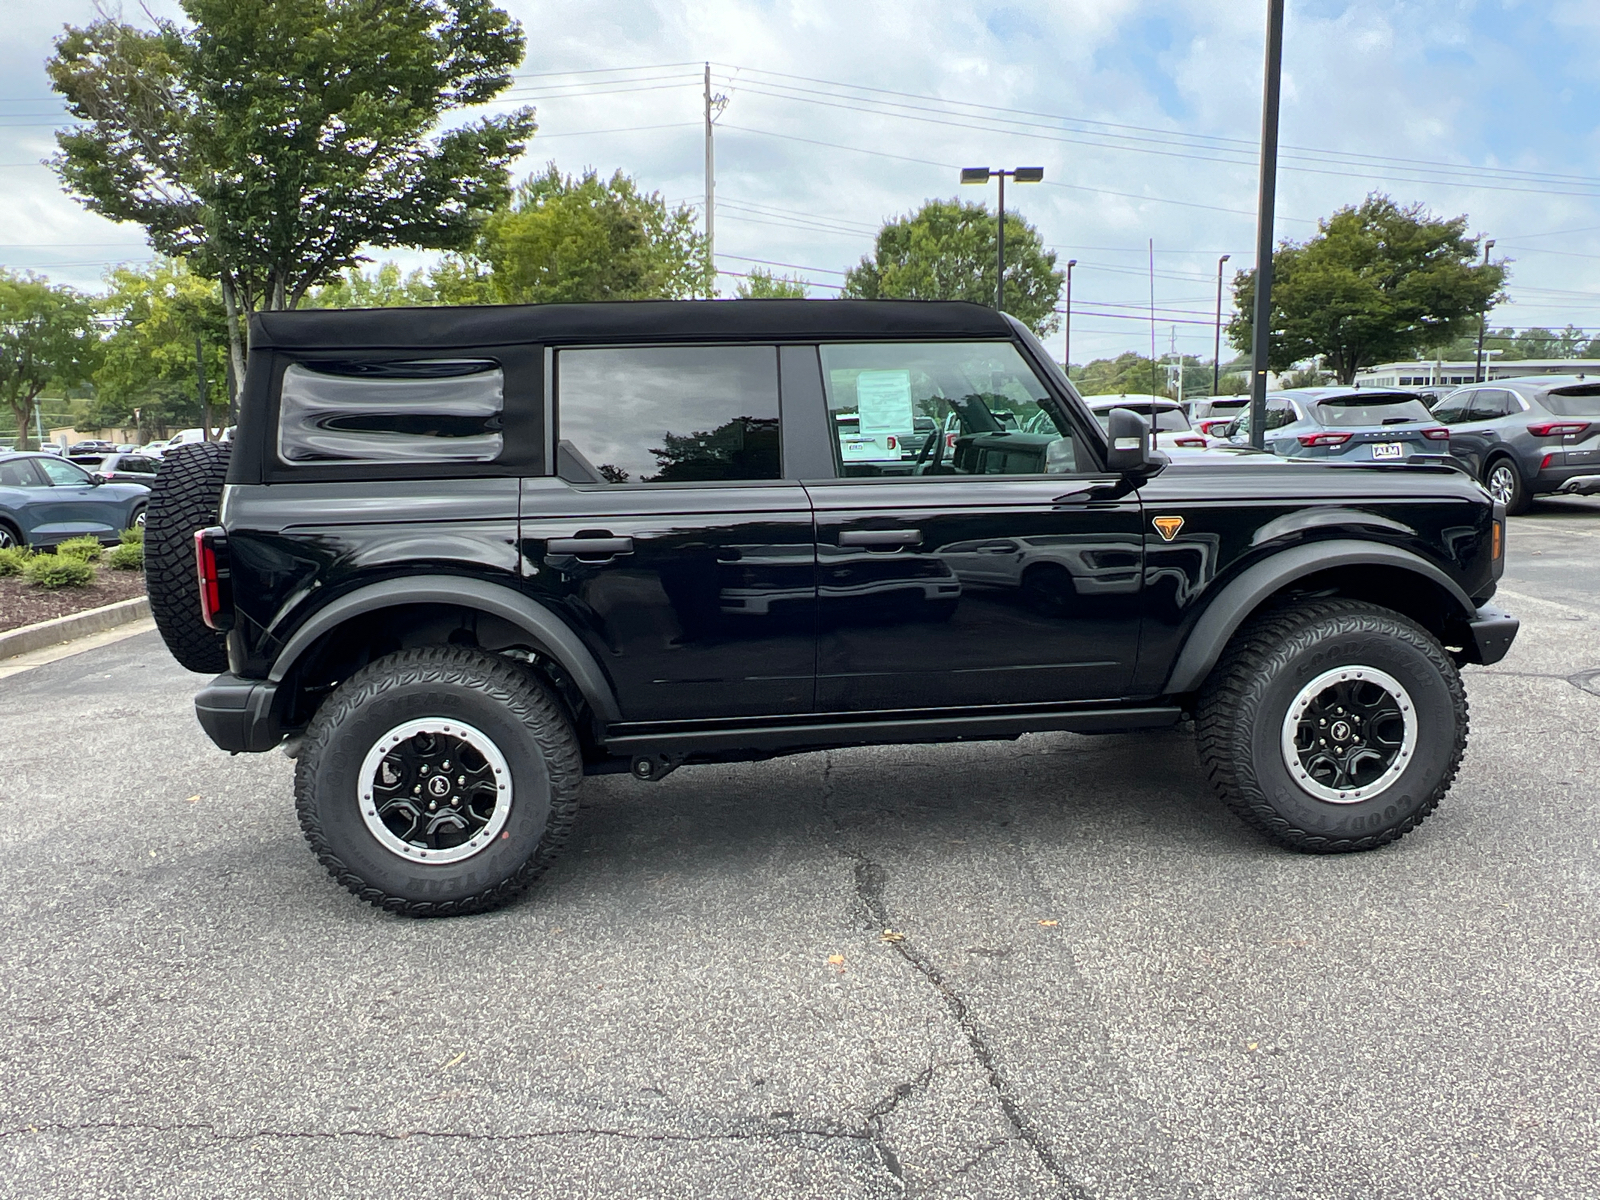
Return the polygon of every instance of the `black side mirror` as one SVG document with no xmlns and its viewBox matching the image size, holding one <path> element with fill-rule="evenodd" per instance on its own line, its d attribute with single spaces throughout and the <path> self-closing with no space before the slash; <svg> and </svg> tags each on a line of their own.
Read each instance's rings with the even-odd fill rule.
<svg viewBox="0 0 1600 1200">
<path fill-rule="evenodd" d="M 1150 424 L 1146 418 L 1128 408 L 1115 408 L 1109 413 L 1107 427 L 1109 446 L 1107 457 L 1108 470 L 1121 474 L 1148 472 L 1164 464 L 1168 458 L 1153 451 Z"/>
</svg>

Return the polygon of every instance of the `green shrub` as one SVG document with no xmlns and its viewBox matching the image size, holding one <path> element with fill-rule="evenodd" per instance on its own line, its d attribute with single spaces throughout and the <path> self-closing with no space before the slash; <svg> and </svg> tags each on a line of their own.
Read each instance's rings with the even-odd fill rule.
<svg viewBox="0 0 1600 1200">
<path fill-rule="evenodd" d="M 21 574 L 29 560 L 33 555 L 32 550 L 26 547 L 13 547 L 0 550 L 0 577 L 7 577 Z"/>
<path fill-rule="evenodd" d="M 69 557 L 85 563 L 98 561 L 102 557 L 103 547 L 97 538 L 89 535 L 84 535 L 65 540 L 57 545 L 55 554 L 59 557 Z"/>
<path fill-rule="evenodd" d="M 144 551 L 141 543 L 133 541 L 126 541 L 111 550 L 106 560 L 113 569 L 129 571 L 143 569 L 144 559 Z"/>
<path fill-rule="evenodd" d="M 24 574 L 31 585 L 48 590 L 90 586 L 95 580 L 95 568 L 88 563 L 74 556 L 59 554 L 52 555 L 36 555 L 24 567 Z"/>
<path fill-rule="evenodd" d="M 145 529 L 143 525 L 126 528 L 119 532 L 121 545 L 138 545 L 142 546 L 144 542 Z"/>
</svg>

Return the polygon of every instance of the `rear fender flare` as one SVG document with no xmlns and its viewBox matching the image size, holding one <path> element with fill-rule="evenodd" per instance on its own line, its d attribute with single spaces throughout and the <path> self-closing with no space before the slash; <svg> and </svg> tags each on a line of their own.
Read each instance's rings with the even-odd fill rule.
<svg viewBox="0 0 1600 1200">
<path fill-rule="evenodd" d="M 613 723 L 622 719 L 615 694 L 600 664 L 571 628 L 547 607 L 506 586 L 460 576 L 438 575 L 389 580 L 362 587 L 327 604 L 297 629 L 278 654 L 267 678 L 278 684 L 320 637 L 355 617 L 378 610 L 412 604 L 437 604 L 474 609 L 503 619 L 525 631 L 542 651 L 555 660 L 569 675 L 602 723 Z"/>
<path fill-rule="evenodd" d="M 1369 565 L 1401 568 L 1443 589 L 1451 597 L 1464 621 L 1474 618 L 1476 607 L 1459 585 L 1434 564 L 1407 550 L 1388 545 L 1342 539 L 1311 542 L 1285 549 L 1250 567 L 1220 589 L 1201 614 L 1187 638 L 1161 694 L 1178 695 L 1194 691 L 1214 667 L 1235 632 L 1265 600 L 1297 580 L 1338 566 Z"/>
</svg>

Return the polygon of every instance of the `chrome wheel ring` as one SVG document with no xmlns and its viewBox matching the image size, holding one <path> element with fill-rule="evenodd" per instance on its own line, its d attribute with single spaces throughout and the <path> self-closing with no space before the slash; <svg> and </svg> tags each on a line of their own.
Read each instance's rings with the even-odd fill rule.
<svg viewBox="0 0 1600 1200">
<path fill-rule="evenodd" d="M 512 790 L 510 767 L 492 739 L 473 726 L 450 718 L 430 717 L 399 724 L 380 737 L 364 759 L 358 779 L 358 802 L 367 829 L 385 849 L 408 861 L 434 865 L 454 864 L 480 853 L 501 836 L 510 817 Z"/>
<path fill-rule="evenodd" d="M 1306 684 L 1290 704 L 1282 726 L 1281 747 L 1284 763 L 1297 785 L 1311 796 L 1330 803 L 1351 804 L 1371 799 L 1391 787 L 1413 760 L 1418 730 L 1415 704 L 1406 689 L 1392 675 L 1372 667 L 1350 666 L 1326 671 Z"/>
<path fill-rule="evenodd" d="M 1515 497 L 1517 486 L 1515 470 L 1508 462 L 1500 461 L 1490 470 L 1486 486 L 1495 500 L 1508 506 Z"/>
</svg>

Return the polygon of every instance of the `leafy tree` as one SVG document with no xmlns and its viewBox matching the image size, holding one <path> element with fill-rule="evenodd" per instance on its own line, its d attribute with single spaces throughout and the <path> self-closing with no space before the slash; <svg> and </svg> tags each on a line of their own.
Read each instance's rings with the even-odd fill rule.
<svg viewBox="0 0 1600 1200">
<path fill-rule="evenodd" d="M 136 423 L 142 438 L 164 436 L 172 429 L 201 425 L 206 418 L 199 393 L 196 357 L 198 349 L 207 382 L 207 400 L 226 398 L 228 365 L 227 318 L 219 284 L 195 273 L 181 260 L 161 259 L 147 267 L 114 270 L 109 277 L 110 290 L 100 306 L 116 322 L 105 344 L 103 361 L 94 375 L 95 396 L 79 428 L 95 429 Z"/>
<path fill-rule="evenodd" d="M 737 285 L 736 294 L 740 299 L 804 299 L 807 294 L 807 283 L 797 276 L 779 277 L 758 266 L 752 268 L 744 279 Z"/>
<path fill-rule="evenodd" d="M 31 424 L 40 394 L 48 387 L 68 388 L 86 380 L 92 372 L 101 350 L 93 302 L 68 287 L 51 285 L 46 278 L 0 270 L 0 394 L 17 426 L 19 449 L 32 447 Z"/>
<path fill-rule="evenodd" d="M 474 255 L 489 267 L 494 299 L 508 304 L 702 297 L 711 295 L 714 277 L 709 267 L 704 236 L 697 231 L 694 211 L 685 205 L 670 210 L 659 193 L 643 194 L 633 179 L 618 171 L 607 181 L 590 169 L 580 177 L 564 176 L 552 162 L 543 174 L 531 176 L 516 190 L 511 203 L 488 218 Z"/>
<path fill-rule="evenodd" d="M 1479 241 L 1466 235 L 1466 218 L 1436 219 L 1419 204 L 1402 208 L 1386 196 L 1372 194 L 1361 205 L 1342 208 L 1319 224 L 1319 233 L 1304 243 L 1283 242 L 1273 256 L 1272 325 L 1269 365 L 1279 372 L 1318 355 L 1342 383 L 1351 383 L 1361 366 L 1413 357 L 1424 349 L 1474 330 L 1480 315 L 1499 299 L 1506 274 L 1504 264 L 1477 264 Z M 1251 347 L 1255 273 L 1238 271 L 1235 281 L 1236 312 L 1228 327 L 1229 339 L 1241 351 Z"/>
<path fill-rule="evenodd" d="M 1072 368 L 1071 379 L 1082 395 L 1158 394 L 1166 379 L 1165 370 L 1149 358 L 1130 351 L 1111 359 L 1094 360 L 1082 367 Z"/>
<path fill-rule="evenodd" d="M 189 258 L 196 271 L 220 281 L 236 379 L 243 376 L 243 313 L 296 306 L 311 288 L 358 262 L 361 246 L 464 247 L 507 193 L 507 168 L 536 128 L 530 108 L 484 118 L 429 136 L 446 113 L 490 101 L 507 87 L 525 49 L 521 27 L 486 0 L 181 0 L 187 23 L 157 17 L 147 30 L 105 16 L 83 28 L 67 27 L 47 65 L 53 85 L 79 123 L 59 133 L 55 167 L 68 190 L 95 213 L 143 226 L 153 247 L 165 256 Z"/>
<path fill-rule="evenodd" d="M 421 269 L 402 275 L 399 265 L 393 262 L 385 262 L 370 273 L 353 267 L 331 282 L 319 285 L 308 293 L 303 303 L 308 307 L 323 308 L 355 308 L 427 306 L 439 303 L 438 291 Z"/>
<path fill-rule="evenodd" d="M 886 222 L 877 235 L 874 251 L 846 274 L 843 296 L 851 298 L 957 299 L 992 305 L 996 291 L 996 221 L 985 205 L 932 199 L 915 214 Z M 1059 318 L 1054 311 L 1064 280 L 1064 273 L 1055 269 L 1056 254 L 1045 249 L 1037 231 L 1010 209 L 1005 213 L 1006 273 L 1005 302 L 1007 310 L 1043 337 L 1059 328 Z"/>
<path fill-rule="evenodd" d="M 1333 376 L 1327 372 L 1312 366 L 1289 371 L 1280 377 L 1279 387 L 1286 389 L 1308 388 L 1325 386 L 1333 382 Z"/>
</svg>

